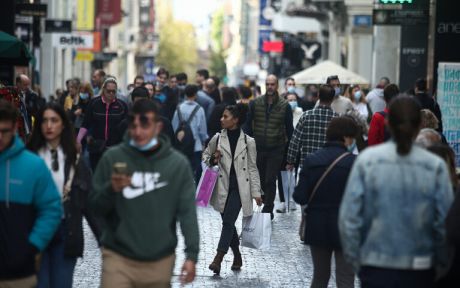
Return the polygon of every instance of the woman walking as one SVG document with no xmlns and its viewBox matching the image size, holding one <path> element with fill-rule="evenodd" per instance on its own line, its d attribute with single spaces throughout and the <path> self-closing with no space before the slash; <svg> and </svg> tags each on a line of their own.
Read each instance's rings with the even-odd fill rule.
<svg viewBox="0 0 460 288">
<path fill-rule="evenodd" d="M 31 150 L 35 152 L 44 160 L 51 172 L 55 183 L 62 197 L 64 212 L 62 222 L 47 249 L 43 252 L 38 275 L 38 287 L 65 288 L 71 288 L 74 269 L 78 257 L 82 257 L 83 251 L 83 240 L 82 213 L 86 217 L 97 237 L 96 223 L 86 209 L 86 199 L 91 187 L 91 176 L 83 161 L 79 161 L 75 139 L 74 129 L 62 107 L 56 103 L 48 103 L 38 115 L 30 141 L 27 146 Z"/>
<path fill-rule="evenodd" d="M 445 218 L 453 199 L 453 191 L 447 168 L 443 160 L 413 143 L 421 124 L 420 105 L 410 96 L 398 96 L 390 104 L 388 116 L 389 127 L 393 140 L 378 146 L 366 149 L 358 158 L 351 172 L 339 213 L 339 229 L 346 259 L 351 263 L 361 279 L 361 288 L 373 287 L 414 287 L 421 288 L 433 286 L 436 272 L 447 263 Z"/>
<path fill-rule="evenodd" d="M 213 261 L 208 268 L 218 275 L 220 274 L 222 261 L 230 246 L 234 256 L 232 270 L 240 270 L 243 262 L 239 248 L 239 239 L 235 225 L 241 207 L 243 211 L 243 216 L 250 216 L 253 212 L 253 199 L 255 199 L 258 206 L 262 205 L 262 201 L 260 191 L 260 180 L 256 164 L 256 160 L 257 156 L 256 151 L 255 140 L 247 135 L 241 130 L 241 126 L 245 121 L 247 111 L 247 107 L 243 104 L 226 106 L 221 120 L 222 130 L 211 139 L 203 154 L 203 160 L 209 166 L 218 165 L 220 173 L 211 200 L 211 204 L 221 215 L 223 225 L 216 255 Z"/>
<path fill-rule="evenodd" d="M 326 144 L 323 148 L 306 157 L 299 178 L 299 182 L 293 195 L 294 200 L 301 205 L 307 205 L 305 212 L 307 216 L 305 220 L 305 244 L 309 245 L 313 261 L 313 273 L 312 288 L 327 288 L 331 272 L 331 258 L 334 253 L 336 270 L 336 280 L 338 288 L 349 287 L 354 287 L 354 273 L 351 265 L 345 262 L 340 241 L 338 229 L 338 213 L 344 190 L 350 171 L 356 156 L 350 153 L 355 148 L 355 137 L 358 132 L 358 127 L 353 119 L 344 116 L 332 119 L 326 131 Z"/>
</svg>

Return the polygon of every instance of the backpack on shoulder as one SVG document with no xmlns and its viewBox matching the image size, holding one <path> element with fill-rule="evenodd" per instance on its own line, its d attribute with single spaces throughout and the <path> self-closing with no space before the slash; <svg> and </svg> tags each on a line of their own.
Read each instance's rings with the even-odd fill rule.
<svg viewBox="0 0 460 288">
<path fill-rule="evenodd" d="M 177 110 L 179 121 L 179 127 L 175 134 L 175 148 L 182 152 L 185 155 L 190 158 L 193 156 L 195 144 L 195 140 L 190 124 L 200 107 L 199 105 L 196 105 L 192 112 L 190 116 L 187 120 L 184 119 L 178 105 Z"/>
</svg>

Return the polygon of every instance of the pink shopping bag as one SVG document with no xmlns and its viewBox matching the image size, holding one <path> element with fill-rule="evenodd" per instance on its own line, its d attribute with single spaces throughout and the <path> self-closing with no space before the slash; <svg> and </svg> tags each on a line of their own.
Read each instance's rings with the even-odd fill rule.
<svg viewBox="0 0 460 288">
<path fill-rule="evenodd" d="M 203 170 L 200 181 L 197 187 L 196 195 L 196 205 L 202 207 L 207 207 L 213 192 L 219 173 L 218 167 L 217 166 L 213 167 L 207 167 Z"/>
</svg>

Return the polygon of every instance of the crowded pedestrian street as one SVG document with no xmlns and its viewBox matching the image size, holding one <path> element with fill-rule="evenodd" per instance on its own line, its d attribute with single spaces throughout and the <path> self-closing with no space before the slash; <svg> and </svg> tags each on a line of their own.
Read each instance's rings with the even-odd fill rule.
<svg viewBox="0 0 460 288">
<path fill-rule="evenodd" d="M 219 239 L 218 235 L 208 232 L 220 230 L 222 225 L 214 210 L 210 208 L 198 208 L 198 220 L 200 224 L 200 255 L 197 265 L 197 272 L 195 282 L 184 287 L 238 287 L 245 288 L 284 287 L 288 288 L 307 287 L 311 284 L 312 266 L 311 257 L 308 247 L 302 244 L 296 232 L 300 222 L 300 214 L 299 210 L 284 214 L 278 214 L 273 223 L 272 243 L 270 249 L 262 251 L 242 247 L 242 252 L 244 264 L 243 269 L 239 272 L 234 272 L 230 270 L 231 263 L 230 259 L 226 259 L 223 264 L 221 275 L 216 277 L 208 268 L 208 259 L 212 258 L 215 251 L 211 248 L 216 246 Z M 88 226 L 85 226 L 85 252 L 83 256 L 77 263 L 74 275 L 74 287 L 78 288 L 93 287 L 98 287 L 100 274 L 101 262 L 99 248 Z M 179 264 L 183 262 L 184 257 L 183 248 L 184 250 L 183 239 L 180 239 L 179 244 L 176 250 L 177 258 L 172 280 L 172 287 L 181 287 L 179 279 L 180 271 Z M 336 287 L 334 272 L 328 286 L 329 288 Z M 241 232 L 241 217 L 237 221 L 237 229 Z"/>
<path fill-rule="evenodd" d="M 177 288 L 182 287 L 257 288 L 460 288 L 460 18 L 454 2 L 445 0 L 17 0 L 1 0 L 0 19 L 0 288 Z"/>
</svg>

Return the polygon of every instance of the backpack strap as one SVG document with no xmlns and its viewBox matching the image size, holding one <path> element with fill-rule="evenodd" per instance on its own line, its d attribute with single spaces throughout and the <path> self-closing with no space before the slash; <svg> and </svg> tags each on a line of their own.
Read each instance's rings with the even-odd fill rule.
<svg viewBox="0 0 460 288">
<path fill-rule="evenodd" d="M 182 123 L 183 121 L 182 112 L 181 114 L 180 107 L 180 103 L 177 107 L 177 111 L 179 120 L 179 123 Z"/>
<path fill-rule="evenodd" d="M 191 121 L 192 121 L 194 116 L 195 116 L 198 111 L 200 107 L 198 104 L 197 104 L 193 111 L 192 112 L 190 116 L 186 122 L 189 125 Z"/>
</svg>

